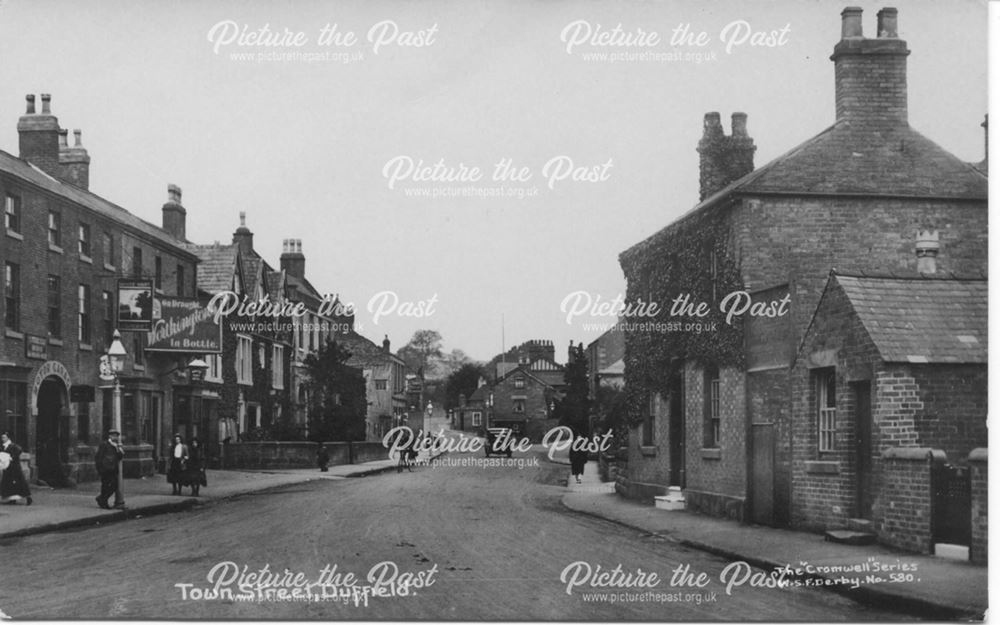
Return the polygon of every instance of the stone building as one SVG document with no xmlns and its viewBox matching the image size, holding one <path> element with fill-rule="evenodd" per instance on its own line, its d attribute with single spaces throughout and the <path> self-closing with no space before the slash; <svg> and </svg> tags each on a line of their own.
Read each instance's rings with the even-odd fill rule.
<svg viewBox="0 0 1000 625">
<path fill-rule="evenodd" d="M 619 259 L 628 282 L 628 302 L 656 301 L 665 307 L 658 324 L 627 326 L 625 370 L 632 420 L 627 473 L 618 481 L 619 492 L 650 501 L 673 486 L 682 489 L 687 508 L 780 527 L 807 523 L 794 455 L 819 428 L 819 418 L 806 409 L 793 385 L 795 357 L 833 271 L 853 275 L 917 275 L 925 269 L 930 233 L 937 233 L 932 246 L 937 273 L 982 277 L 987 269 L 987 179 L 983 171 L 957 158 L 910 127 L 907 119 L 906 42 L 898 38 L 896 9 L 882 9 L 877 16 L 876 37 L 863 37 L 861 9 L 849 8 L 842 12 L 841 37 L 833 52 L 836 118 L 832 126 L 755 171 L 746 115 L 734 113 L 729 137 L 725 135 L 718 113 L 706 114 L 699 150 L 701 166 L 701 201 L 674 223 L 622 253 Z M 867 512 L 844 500 L 840 512 L 811 517 L 833 527 Z M 830 435 L 838 440 L 852 435 L 847 421 L 835 421 Z M 978 429 L 972 428 L 961 448 L 978 443 Z M 693 316 L 702 302 L 707 315 Z"/>
</svg>

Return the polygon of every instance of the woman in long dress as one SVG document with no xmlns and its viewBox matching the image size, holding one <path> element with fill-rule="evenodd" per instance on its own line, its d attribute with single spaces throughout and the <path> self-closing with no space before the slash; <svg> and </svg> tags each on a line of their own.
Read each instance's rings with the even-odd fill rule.
<svg viewBox="0 0 1000 625">
<path fill-rule="evenodd" d="M 167 474 L 167 481 L 172 484 L 173 489 L 172 494 L 176 495 L 180 495 L 189 454 L 188 447 L 183 443 L 183 439 L 180 434 L 175 434 L 173 443 L 168 456 L 169 464 Z"/>
<path fill-rule="evenodd" d="M 26 505 L 32 505 L 32 499 L 29 487 L 22 470 L 20 460 L 22 449 L 11 441 L 8 432 L 3 432 L 0 436 L 0 451 L 5 452 L 10 458 L 9 465 L 4 469 L 0 478 L 0 503 L 13 504 L 22 499 L 26 500 Z"/>
<path fill-rule="evenodd" d="M 207 480 L 205 475 L 204 458 L 203 449 L 198 438 L 193 436 L 188 447 L 188 456 L 186 469 L 183 474 L 181 482 L 181 486 L 191 486 L 193 496 L 199 496 L 200 486 L 207 486 Z"/>
</svg>

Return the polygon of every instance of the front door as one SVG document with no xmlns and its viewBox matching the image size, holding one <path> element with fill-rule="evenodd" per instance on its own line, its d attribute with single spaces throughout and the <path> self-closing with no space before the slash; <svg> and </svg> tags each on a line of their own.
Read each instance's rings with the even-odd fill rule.
<svg viewBox="0 0 1000 625">
<path fill-rule="evenodd" d="M 855 456 L 857 465 L 856 478 L 856 513 L 858 518 L 871 519 L 872 503 L 872 463 L 871 440 L 872 423 L 870 381 L 851 383 L 856 411 L 856 417 Z"/>
<path fill-rule="evenodd" d="M 752 520 L 756 523 L 767 525 L 775 525 L 774 510 L 775 436 L 773 423 L 754 423 L 752 427 L 751 451 L 752 457 L 752 477 L 751 487 L 752 499 L 751 512 Z"/>
<path fill-rule="evenodd" d="M 63 451 L 67 443 L 66 420 L 61 416 L 62 408 L 62 399 L 66 389 L 60 380 L 49 378 L 40 384 L 37 401 L 37 410 L 36 461 L 39 473 L 38 477 L 51 486 L 59 486 L 64 484 L 65 478 L 61 465 Z"/>
<path fill-rule="evenodd" d="M 670 473 L 670 485 L 685 488 L 684 437 L 684 412 L 683 383 L 680 375 L 675 375 L 671 382 L 669 413 L 669 430 L 668 434 Z"/>
</svg>

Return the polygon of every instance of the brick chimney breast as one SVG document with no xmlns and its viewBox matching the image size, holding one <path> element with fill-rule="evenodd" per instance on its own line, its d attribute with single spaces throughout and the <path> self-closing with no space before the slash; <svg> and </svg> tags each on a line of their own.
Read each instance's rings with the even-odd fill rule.
<svg viewBox="0 0 1000 625">
<path fill-rule="evenodd" d="M 61 178 L 67 182 L 83 189 L 89 189 L 89 170 L 90 158 L 87 151 L 82 145 L 82 133 L 80 129 L 74 129 L 74 145 L 71 147 L 66 144 L 66 130 L 60 130 L 60 146 L 59 159 L 62 170 Z"/>
<path fill-rule="evenodd" d="M 34 95 L 28 94 L 26 98 L 26 114 L 20 117 L 17 126 L 19 137 L 19 157 L 35 165 L 53 177 L 61 178 L 62 170 L 59 160 L 59 126 L 57 118 L 51 114 L 50 102 L 52 97 L 48 94 L 42 94 L 42 113 L 36 113 Z"/>
<path fill-rule="evenodd" d="M 866 38 L 862 36 L 861 21 L 862 9 L 848 6 L 842 13 L 842 39 L 836 44 L 831 60 L 835 62 L 836 121 L 889 127 L 907 123 L 907 97 L 906 58 L 910 52 L 905 41 L 898 38 L 898 11 L 888 6 L 877 13 L 877 38 Z"/>
<path fill-rule="evenodd" d="M 286 239 L 283 243 L 283 250 L 280 259 L 280 268 L 288 274 L 299 279 L 304 279 L 305 269 L 305 258 L 302 252 L 301 243 L 301 239 Z"/>
<path fill-rule="evenodd" d="M 700 158 L 699 177 L 701 201 L 754 170 L 753 158 L 756 148 L 753 140 L 747 132 L 747 114 L 741 112 L 733 113 L 731 119 L 732 135 L 725 135 L 718 112 L 705 113 L 703 124 L 703 134 L 697 148 Z"/>
<path fill-rule="evenodd" d="M 174 184 L 168 184 L 168 200 L 162 207 L 162 228 L 175 238 L 182 241 L 186 241 L 186 210 L 182 204 L 182 191 L 180 187 Z"/>
</svg>

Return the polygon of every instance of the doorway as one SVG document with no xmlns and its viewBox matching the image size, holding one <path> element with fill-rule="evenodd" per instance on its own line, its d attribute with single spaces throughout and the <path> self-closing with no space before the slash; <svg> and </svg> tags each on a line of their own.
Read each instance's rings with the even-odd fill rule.
<svg viewBox="0 0 1000 625">
<path fill-rule="evenodd" d="M 39 479 L 52 486 L 62 486 L 66 484 L 66 477 L 63 470 L 63 465 L 68 462 L 67 454 L 68 444 L 68 417 L 62 414 L 67 391 L 62 381 L 56 377 L 47 377 L 40 385 L 36 402 L 37 414 L 36 459 Z"/>
<path fill-rule="evenodd" d="M 856 477 L 856 518 L 871 519 L 872 507 L 872 461 L 871 442 L 872 428 L 871 389 L 869 381 L 850 383 L 855 409 L 855 439 Z"/>
</svg>

